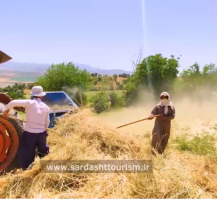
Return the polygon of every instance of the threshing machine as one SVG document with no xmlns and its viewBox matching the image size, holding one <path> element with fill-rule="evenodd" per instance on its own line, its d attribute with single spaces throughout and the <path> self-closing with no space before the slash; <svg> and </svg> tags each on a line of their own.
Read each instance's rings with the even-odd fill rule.
<svg viewBox="0 0 217 200">
<path fill-rule="evenodd" d="M 50 123 L 49 128 L 50 128 L 54 127 L 56 119 L 60 117 L 64 114 L 68 112 L 70 107 L 73 107 L 78 108 L 78 107 L 67 94 L 63 91 L 59 91 L 57 92 L 46 92 L 46 94 L 42 99 L 43 102 L 47 104 L 50 108 L 51 109 L 50 114 Z M 54 107 L 57 106 L 57 108 Z"/>
<path fill-rule="evenodd" d="M 18 120 L 10 119 L 6 119 L 0 115 L 0 175 L 6 172 L 8 172 L 16 168 L 20 168 L 20 161 L 18 157 L 20 136 L 21 138 L 24 129 L 25 123 L 21 122 Z M 55 119 L 60 117 L 64 114 L 68 112 L 70 107 L 74 107 L 77 108 L 77 106 L 65 92 L 60 91 L 58 92 L 46 92 L 46 96 L 42 97 L 42 101 L 48 105 L 51 109 L 50 114 L 50 123 L 49 128 L 54 127 L 55 123 Z M 12 101 L 13 99 L 3 93 L 0 93 L 0 114 L 5 109 L 5 105 Z M 18 111 L 24 111 L 24 109 L 19 107 L 11 110 L 9 114 L 17 118 L 22 119 L 22 115 L 19 115 Z M 6 62 L 12 58 L 0 51 L 0 64 Z M 56 105 L 59 107 L 53 111 L 52 107 Z M 66 108 L 68 109 L 61 109 Z"/>
</svg>

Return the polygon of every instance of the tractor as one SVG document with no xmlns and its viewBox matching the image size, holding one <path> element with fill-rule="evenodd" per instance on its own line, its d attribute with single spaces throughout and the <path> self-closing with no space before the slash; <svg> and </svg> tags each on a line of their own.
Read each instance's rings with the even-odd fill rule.
<svg viewBox="0 0 217 200">
<path fill-rule="evenodd" d="M 20 161 L 18 157 L 20 136 L 22 136 L 23 130 L 25 126 L 25 122 L 9 118 L 10 119 L 6 119 L 0 114 L 0 175 L 1 175 L 12 170 L 20 167 Z M 50 111 L 50 121 L 49 128 L 54 128 L 56 119 L 68 112 L 70 107 L 77 108 L 78 107 L 65 92 L 61 91 L 58 92 L 46 92 L 46 96 L 43 97 L 42 100 L 45 103 L 50 107 L 56 104 L 63 108 L 67 106 L 67 109 L 62 109 Z M 0 93 L 0 113 L 2 113 L 5 108 L 6 104 L 7 104 L 14 99 L 3 93 Z M 9 115 L 17 118 L 22 120 L 22 116 L 20 115 L 18 111 L 25 111 L 25 108 L 16 107 L 10 111 Z M 6 54 L 0 51 L 0 64 L 8 61 L 12 58 Z"/>
</svg>

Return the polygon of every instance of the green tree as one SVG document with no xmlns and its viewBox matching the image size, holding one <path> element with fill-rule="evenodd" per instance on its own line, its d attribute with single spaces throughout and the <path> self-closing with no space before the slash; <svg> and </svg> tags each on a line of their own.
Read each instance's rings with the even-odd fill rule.
<svg viewBox="0 0 217 200">
<path fill-rule="evenodd" d="M 108 90 L 109 89 L 109 85 L 110 81 L 108 77 L 103 77 L 101 83 L 102 90 Z"/>
<path fill-rule="evenodd" d="M 206 79 L 206 85 L 209 86 L 210 89 L 212 90 L 216 90 L 217 88 L 216 89 L 217 81 L 217 66 L 216 68 L 215 64 L 214 64 L 210 63 L 212 64 L 206 65 L 204 67 L 202 73 L 203 80 L 201 81 L 205 82 Z"/>
<path fill-rule="evenodd" d="M 217 72 L 217 68 L 216 68 L 215 64 L 214 64 L 210 63 L 212 64 L 206 65 L 203 67 L 202 75 L 207 76 L 205 75 L 216 73 Z"/>
<path fill-rule="evenodd" d="M 143 59 L 141 63 L 137 65 L 137 67 L 135 72 L 132 77 L 128 77 L 126 87 L 125 97 L 128 104 L 133 102 L 134 99 L 138 97 L 138 92 L 140 88 L 145 88 L 154 92 L 156 97 L 158 97 L 160 92 L 165 91 L 172 91 L 173 87 L 172 87 L 175 80 L 176 79 L 179 72 L 178 70 L 179 62 L 179 58 L 175 59 L 173 55 L 169 58 L 164 57 L 160 54 L 155 54 L 157 55 L 146 57 L 148 58 Z"/>
<path fill-rule="evenodd" d="M 195 63 L 186 70 L 184 70 L 181 74 L 181 78 L 182 76 L 183 80 L 188 81 L 194 79 L 194 80 L 198 78 L 199 77 L 201 77 L 200 67 L 199 67 L 198 63 Z M 208 72 L 208 68 L 207 67 L 204 71 L 205 74 L 207 70 Z"/>
<path fill-rule="evenodd" d="M 118 75 L 117 74 L 114 74 L 114 77 L 113 75 L 115 82 L 117 82 L 117 79 Z"/>
<path fill-rule="evenodd" d="M 183 92 L 184 90 L 186 95 L 192 94 L 193 96 L 193 90 L 194 92 L 196 85 L 197 87 L 200 82 L 201 78 L 201 74 L 199 65 L 198 63 L 194 63 L 194 64 L 190 66 L 187 70 L 182 70 L 184 71 L 180 74 L 181 78 L 181 82 L 180 82 L 182 86 L 182 90 L 178 92 L 184 93 Z"/>
<path fill-rule="evenodd" d="M 125 79 L 121 82 L 125 85 L 126 85 L 127 81 L 127 79 Z"/>
<path fill-rule="evenodd" d="M 201 71 L 198 63 L 195 63 L 186 70 L 184 70 L 181 74 L 181 80 L 176 82 L 180 83 L 179 84 L 179 88 L 180 87 L 179 93 L 184 93 L 191 96 L 191 98 L 202 99 L 206 96 L 210 96 L 211 99 L 213 89 L 214 90 L 216 90 L 217 76 L 217 69 L 215 65 L 216 64 L 213 64 L 205 65 Z"/>
<path fill-rule="evenodd" d="M 37 84 L 41 85 L 46 91 L 57 91 L 62 90 L 63 87 L 77 87 L 83 89 L 88 89 L 90 86 L 91 81 L 91 77 L 89 73 L 85 70 L 81 70 L 72 63 L 68 63 L 68 64 L 63 63 L 61 64 L 53 64 L 47 71 L 44 76 L 39 78 Z"/>
</svg>

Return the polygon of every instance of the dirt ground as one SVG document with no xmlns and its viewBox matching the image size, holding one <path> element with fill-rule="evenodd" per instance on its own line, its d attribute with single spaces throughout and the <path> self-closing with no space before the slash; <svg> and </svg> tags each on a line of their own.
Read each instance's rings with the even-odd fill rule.
<svg viewBox="0 0 217 200">
<path fill-rule="evenodd" d="M 209 132 L 210 131 L 208 127 L 214 126 L 217 122 L 217 107 L 215 101 L 203 101 L 202 103 L 192 102 L 188 98 L 179 102 L 173 102 L 176 110 L 176 116 L 173 122 L 177 124 L 181 128 L 190 128 L 192 133 L 196 133 L 199 132 L 203 129 Z M 126 108 L 116 111 L 105 113 L 99 116 L 108 124 L 115 127 L 128 123 L 142 119 L 147 117 L 150 115 L 151 111 L 154 107 L 154 103 L 156 104 L 159 102 L 153 102 L 148 105 L 144 107 L 136 107 Z M 152 130 L 154 124 L 154 120 L 150 121 L 146 121 L 127 126 L 120 129 L 119 130 L 133 134 L 143 134 Z"/>
<path fill-rule="evenodd" d="M 20 81 L 14 81 L 9 79 L 11 78 L 0 78 L 0 88 L 3 88 L 9 86 L 9 85 L 12 86 L 16 83 L 21 84 L 26 83 L 24 84 L 30 83 L 32 82 Z"/>
</svg>

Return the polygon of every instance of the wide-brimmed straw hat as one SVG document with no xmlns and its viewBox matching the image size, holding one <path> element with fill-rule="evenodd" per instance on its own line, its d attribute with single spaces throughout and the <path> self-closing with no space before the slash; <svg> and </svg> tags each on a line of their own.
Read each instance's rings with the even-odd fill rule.
<svg viewBox="0 0 217 200">
<path fill-rule="evenodd" d="M 34 86 L 32 89 L 31 96 L 34 97 L 32 96 L 42 97 L 46 95 L 46 94 L 47 93 L 43 92 L 43 88 L 40 86 Z"/>
</svg>

